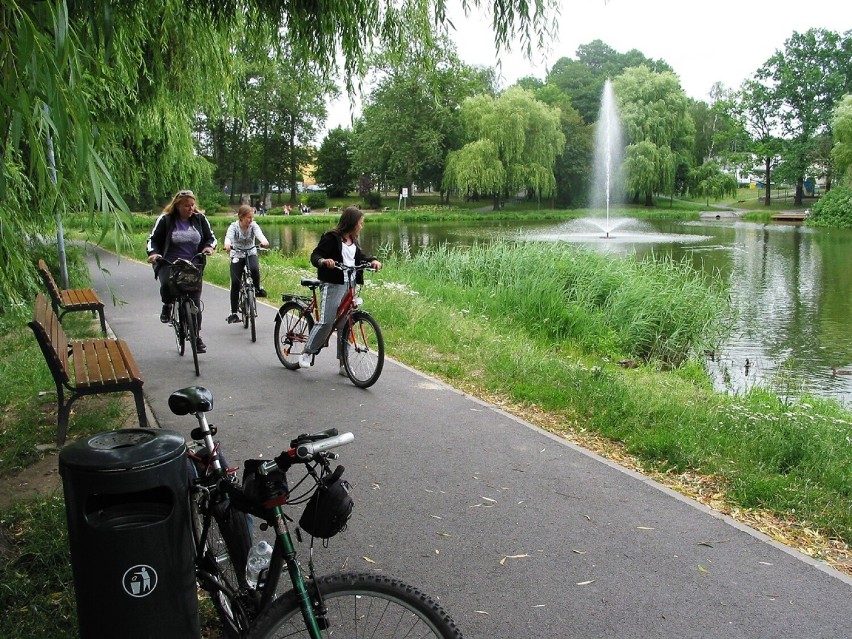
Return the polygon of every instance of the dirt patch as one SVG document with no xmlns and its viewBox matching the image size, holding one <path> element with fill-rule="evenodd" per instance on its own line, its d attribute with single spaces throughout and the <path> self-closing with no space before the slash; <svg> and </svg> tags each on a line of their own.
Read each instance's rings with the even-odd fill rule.
<svg viewBox="0 0 852 639">
<path fill-rule="evenodd" d="M 6 509 L 16 501 L 28 500 L 38 496 L 49 496 L 61 488 L 61 478 L 58 471 L 58 450 L 48 451 L 43 458 L 17 475 L 0 480 L 0 510 Z"/>
</svg>

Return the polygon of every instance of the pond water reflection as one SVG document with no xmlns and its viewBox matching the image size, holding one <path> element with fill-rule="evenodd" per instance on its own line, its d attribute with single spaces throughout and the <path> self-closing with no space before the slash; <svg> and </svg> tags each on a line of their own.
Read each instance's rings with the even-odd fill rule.
<svg viewBox="0 0 852 639">
<path fill-rule="evenodd" d="M 361 236 L 366 252 L 379 253 L 383 247 L 415 253 L 425 247 L 443 243 L 466 246 L 498 238 L 580 244 L 617 254 L 689 260 L 704 272 L 717 272 L 730 281 L 732 299 L 737 315 L 730 340 L 708 359 L 708 367 L 718 390 L 739 394 L 756 384 L 768 386 L 781 395 L 797 395 L 802 385 L 811 392 L 852 405 L 852 376 L 833 376 L 832 368 L 852 370 L 852 231 L 812 229 L 801 225 L 773 223 L 757 224 L 722 218 L 690 222 L 629 220 L 611 232 L 611 239 L 603 239 L 599 229 L 578 227 L 579 222 L 415 223 L 398 224 L 369 220 Z M 326 227 L 265 224 L 259 220 L 271 242 L 286 253 L 313 247 Z"/>
</svg>

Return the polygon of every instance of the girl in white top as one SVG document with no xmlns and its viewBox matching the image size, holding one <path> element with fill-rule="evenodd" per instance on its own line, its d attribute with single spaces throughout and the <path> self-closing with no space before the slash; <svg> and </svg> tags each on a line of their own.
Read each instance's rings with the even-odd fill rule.
<svg viewBox="0 0 852 639">
<path fill-rule="evenodd" d="M 257 297 L 267 297 L 266 291 L 261 287 L 259 265 L 257 254 L 257 244 L 264 248 L 268 247 L 269 243 L 258 224 L 254 221 L 255 209 L 248 205 L 243 204 L 238 211 L 238 220 L 229 225 L 223 245 L 224 250 L 230 251 L 230 270 L 231 282 L 230 295 L 231 313 L 226 321 L 231 324 L 240 322 L 237 312 L 241 277 L 246 259 L 256 292 Z"/>
</svg>

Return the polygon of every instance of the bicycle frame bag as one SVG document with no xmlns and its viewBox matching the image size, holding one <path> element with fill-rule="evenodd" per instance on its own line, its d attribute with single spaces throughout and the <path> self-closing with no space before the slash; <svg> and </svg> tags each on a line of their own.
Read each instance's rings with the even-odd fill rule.
<svg viewBox="0 0 852 639">
<path fill-rule="evenodd" d="M 339 465 L 332 474 L 320 480 L 317 489 L 309 500 L 299 521 L 299 526 L 311 536 L 326 539 L 334 536 L 345 529 L 352 512 L 354 504 L 351 494 L 351 488 L 347 481 L 341 479 L 344 467 Z"/>
<path fill-rule="evenodd" d="M 169 270 L 169 286 L 173 294 L 176 296 L 183 293 L 195 293 L 200 291 L 202 286 L 202 271 L 196 266 L 187 260 L 177 259 Z"/>
</svg>

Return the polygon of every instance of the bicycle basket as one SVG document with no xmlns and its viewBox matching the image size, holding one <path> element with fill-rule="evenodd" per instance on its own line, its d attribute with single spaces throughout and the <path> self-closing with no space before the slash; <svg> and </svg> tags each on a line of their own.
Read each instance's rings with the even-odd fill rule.
<svg viewBox="0 0 852 639">
<path fill-rule="evenodd" d="M 334 536 L 345 529 L 352 512 L 354 503 L 350 493 L 351 488 L 347 481 L 341 479 L 342 467 L 338 467 L 332 475 L 322 479 L 316 490 L 309 500 L 299 521 L 299 526 L 306 532 L 314 537 L 326 539 Z"/>
<path fill-rule="evenodd" d="M 185 260 L 176 260 L 169 270 L 169 286 L 174 296 L 181 294 L 200 292 L 202 285 L 202 273 L 200 269 L 190 262 Z"/>
</svg>

